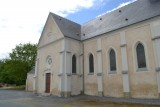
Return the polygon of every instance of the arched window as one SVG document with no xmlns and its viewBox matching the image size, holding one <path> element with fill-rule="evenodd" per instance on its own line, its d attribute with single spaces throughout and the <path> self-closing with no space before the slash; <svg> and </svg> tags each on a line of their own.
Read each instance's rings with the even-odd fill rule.
<svg viewBox="0 0 160 107">
<path fill-rule="evenodd" d="M 137 62 L 138 68 L 146 68 L 146 64 L 145 53 L 144 46 L 140 43 L 139 43 L 136 48 L 137 58 Z"/>
<path fill-rule="evenodd" d="M 94 73 L 94 58 L 92 54 L 90 54 L 89 57 L 89 73 Z"/>
<path fill-rule="evenodd" d="M 116 65 L 116 57 L 115 52 L 112 48 L 109 53 L 110 67 L 110 71 L 116 71 L 117 70 Z"/>
<path fill-rule="evenodd" d="M 76 56 L 74 54 L 72 57 L 72 73 L 76 73 Z"/>
</svg>

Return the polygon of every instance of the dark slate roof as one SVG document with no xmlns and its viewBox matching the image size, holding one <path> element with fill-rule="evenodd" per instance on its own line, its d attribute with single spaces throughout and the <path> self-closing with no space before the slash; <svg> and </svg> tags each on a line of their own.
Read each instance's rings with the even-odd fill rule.
<svg viewBox="0 0 160 107">
<path fill-rule="evenodd" d="M 34 74 L 35 72 L 35 67 L 33 67 L 31 71 L 27 72 L 30 74 Z"/>
<path fill-rule="evenodd" d="M 160 16 L 160 0 L 137 0 L 137 1 L 132 3 L 128 5 L 118 9 L 112 12 L 106 14 L 102 16 L 88 22 L 82 25 L 82 26 L 76 23 L 64 18 L 59 16 L 52 13 L 51 13 L 57 24 L 64 35 L 64 36 L 72 38 L 78 40 L 85 40 L 94 37 L 98 36 L 98 35 L 113 31 L 130 25 L 146 20 L 157 16 Z"/>
<path fill-rule="evenodd" d="M 81 40 L 81 34 L 80 36 L 81 32 L 81 25 L 69 20 L 57 15 L 53 13 L 51 13 L 51 14 L 56 22 L 58 26 L 63 34 L 63 35 L 77 40 Z"/>
<path fill-rule="evenodd" d="M 149 0 L 139 0 L 137 1 L 132 3 L 128 5 L 118 9 L 112 12 L 106 14 L 101 17 L 99 17 L 83 25 L 82 26 L 82 31 L 81 33 L 86 35 L 81 39 L 83 40 L 91 38 L 101 34 L 116 30 L 117 29 L 125 27 L 129 25 L 130 25 L 146 20 L 156 16 L 159 16 L 160 14 L 160 0 L 151 0 L 152 2 L 151 4 Z M 101 18 L 102 20 L 99 19 Z"/>
</svg>

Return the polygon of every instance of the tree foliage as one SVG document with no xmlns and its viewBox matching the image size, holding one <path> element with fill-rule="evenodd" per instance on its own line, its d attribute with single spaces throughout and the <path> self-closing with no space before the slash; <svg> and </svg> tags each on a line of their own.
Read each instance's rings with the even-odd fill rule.
<svg viewBox="0 0 160 107">
<path fill-rule="evenodd" d="M 37 51 L 37 48 L 35 44 L 31 44 L 30 43 L 26 44 L 21 45 L 23 44 L 21 44 L 16 46 L 9 55 L 9 58 L 4 59 L 0 60 L 0 82 L 19 85 L 25 84 L 25 82 L 27 74 L 32 68 L 35 64 L 36 55 Z"/>
<path fill-rule="evenodd" d="M 37 51 L 37 48 L 35 44 L 31 44 L 30 43 L 26 44 L 21 44 L 17 45 L 15 49 L 12 50 L 12 54 L 11 52 L 9 55 L 12 60 L 19 60 L 25 62 L 27 62 L 30 68 L 31 69 L 35 64 L 36 55 Z"/>
</svg>

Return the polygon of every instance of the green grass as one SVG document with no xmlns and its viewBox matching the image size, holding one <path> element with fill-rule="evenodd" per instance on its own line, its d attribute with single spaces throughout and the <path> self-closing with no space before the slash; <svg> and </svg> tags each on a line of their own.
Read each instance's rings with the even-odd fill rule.
<svg viewBox="0 0 160 107">
<path fill-rule="evenodd" d="M 25 90 L 26 85 L 25 87 L 25 85 L 22 85 L 18 86 L 13 86 L 13 89 L 18 90 Z"/>
<path fill-rule="evenodd" d="M 25 90 L 25 85 L 21 85 L 19 86 L 10 86 L 9 85 L 10 89 L 19 90 Z"/>
</svg>

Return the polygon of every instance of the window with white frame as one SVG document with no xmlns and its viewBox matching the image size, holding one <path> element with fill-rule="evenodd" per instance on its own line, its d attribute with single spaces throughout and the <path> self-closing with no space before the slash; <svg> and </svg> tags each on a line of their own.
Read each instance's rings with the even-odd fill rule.
<svg viewBox="0 0 160 107">
<path fill-rule="evenodd" d="M 109 73 L 116 72 L 117 68 L 116 63 L 116 54 L 114 50 L 112 48 L 109 52 Z"/>
<path fill-rule="evenodd" d="M 72 73 L 75 74 L 76 74 L 76 64 L 77 66 L 76 61 L 76 55 L 73 55 L 72 58 Z"/>
<path fill-rule="evenodd" d="M 89 73 L 94 73 L 94 58 L 92 54 L 90 54 L 89 57 Z"/>
<path fill-rule="evenodd" d="M 137 61 L 137 68 L 140 70 L 146 69 L 147 67 L 146 62 L 145 51 L 144 46 L 140 43 L 138 43 L 136 47 L 136 51 Z"/>
</svg>

